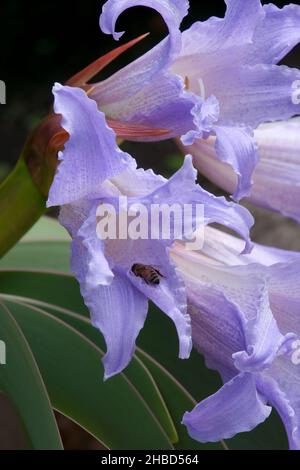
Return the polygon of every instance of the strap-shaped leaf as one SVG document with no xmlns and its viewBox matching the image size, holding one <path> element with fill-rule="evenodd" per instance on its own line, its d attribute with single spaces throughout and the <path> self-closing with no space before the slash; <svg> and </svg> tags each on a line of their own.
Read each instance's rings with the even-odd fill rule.
<svg viewBox="0 0 300 470">
<path fill-rule="evenodd" d="M 143 398 L 123 373 L 104 383 L 102 379 L 103 373 L 101 362 L 102 351 L 76 330 L 57 318 L 34 307 L 27 305 L 5 300 L 12 313 L 19 324 L 35 356 L 47 388 L 52 403 L 54 407 L 74 420 L 107 446 L 112 449 L 173 449 L 172 445 L 163 429 Z"/>
<path fill-rule="evenodd" d="M 199 401 L 217 390 L 221 384 L 218 374 L 207 369 L 201 356 L 194 351 L 188 361 L 177 360 L 178 345 L 176 333 L 170 321 L 152 305 L 146 325 L 139 338 L 139 345 L 152 356 L 162 365 Z M 86 316 L 88 312 L 84 305 L 79 293 L 78 285 L 73 278 L 63 275 L 57 276 L 45 272 L 40 275 L 26 272 L 12 273 L 3 276 L 1 272 L 5 267 L 0 259 L 0 279 L 1 291 L 9 293 L 31 297 L 68 308 Z M 230 448 L 239 449 L 270 449 L 287 448 L 287 439 L 281 422 L 274 410 L 272 416 L 256 429 L 250 433 L 239 435 L 227 442 Z M 49 242 L 40 247 L 43 255 L 39 257 L 39 269 L 47 268 L 47 257 L 49 252 L 57 259 L 59 259 L 59 251 L 55 252 L 53 248 L 48 249 Z M 30 267 L 30 256 L 27 261 L 20 260 L 14 265 L 22 269 Z M 69 250 L 69 244 L 65 243 L 64 248 L 66 257 Z M 64 285 L 64 293 L 60 288 L 62 281 Z"/>
<path fill-rule="evenodd" d="M 136 356 L 134 356 L 129 366 L 125 369 L 124 374 L 137 389 L 153 412 L 167 433 L 172 443 L 176 443 L 178 439 L 176 428 L 172 420 L 168 409 L 162 397 L 157 385 L 148 369 L 145 365 L 143 361 Z M 89 319 L 85 318 L 80 315 L 65 309 L 45 303 L 23 298 L 11 297 L 11 300 L 18 303 L 28 303 L 34 307 L 37 307 L 42 312 L 50 313 L 74 328 L 94 343 L 104 355 L 105 343 L 102 336 L 91 324 Z"/>
<path fill-rule="evenodd" d="M 76 280 L 73 276 L 60 273 L 55 274 L 44 271 L 14 270 L 1 270 L 1 260 L 0 263 L 0 293 L 14 295 L 31 298 L 60 306 L 61 307 L 77 311 L 83 315 L 89 316 L 89 311 L 85 306 L 81 297 L 78 284 Z"/>
<path fill-rule="evenodd" d="M 58 450 L 63 448 L 49 398 L 43 381 L 34 357 L 22 332 L 7 306 L 0 302 L 0 339 L 4 342 L 6 351 L 6 364 L 0 365 L 0 388 L 13 404 L 20 418 L 28 440 L 29 447 L 36 449 Z"/>
<path fill-rule="evenodd" d="M 167 403 L 172 416 L 175 422 L 178 423 L 177 430 L 179 436 L 179 440 L 176 446 L 177 449 L 196 450 L 223 450 L 227 448 L 224 443 L 211 443 L 201 444 L 190 438 L 184 425 L 180 425 L 184 412 L 192 409 L 196 405 L 196 401 L 194 399 L 178 381 L 163 367 L 148 354 L 139 348 L 137 354 L 138 356 L 148 368 L 159 385 L 161 391 Z"/>
<path fill-rule="evenodd" d="M 46 216 L 42 216 L 38 221 L 27 233 L 20 241 L 21 243 L 25 242 L 50 241 L 69 241 L 70 238 L 66 230 L 59 224 L 57 220 Z"/>
<path fill-rule="evenodd" d="M 3 257 L 0 261 L 0 265 L 2 269 L 23 269 L 38 270 L 42 269 L 48 272 L 56 272 L 69 273 L 69 260 L 70 256 L 69 251 L 69 242 L 63 241 L 54 241 L 50 242 L 42 241 L 26 241 L 18 244 Z"/>
<path fill-rule="evenodd" d="M 157 412 L 158 419 L 164 424 L 165 421 L 161 421 L 163 417 L 153 401 L 153 397 L 149 396 L 148 383 L 144 383 L 140 371 L 138 370 L 136 362 L 141 363 L 150 371 L 166 401 L 168 408 L 175 423 L 178 437 L 177 440 L 176 448 L 181 449 L 197 449 L 201 450 L 208 449 L 223 449 L 221 444 L 209 444 L 202 445 L 193 440 L 189 437 L 185 427 L 181 425 L 181 420 L 184 412 L 194 407 L 196 403 L 194 399 L 174 377 L 156 361 L 149 355 L 140 349 L 138 349 L 137 354 L 130 365 L 126 370 L 126 374 L 131 381 L 135 385 L 151 407 Z M 80 332 L 101 349 L 105 348 L 103 339 L 93 327 L 89 320 L 73 312 L 66 310 L 47 304 L 38 303 L 37 304 L 45 311 L 49 312 L 70 325 Z M 32 299 L 27 301 L 34 302 Z"/>
</svg>

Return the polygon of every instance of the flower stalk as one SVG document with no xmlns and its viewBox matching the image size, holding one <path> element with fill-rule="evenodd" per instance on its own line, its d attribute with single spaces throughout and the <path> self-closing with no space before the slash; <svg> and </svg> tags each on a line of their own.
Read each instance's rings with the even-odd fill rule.
<svg viewBox="0 0 300 470">
<path fill-rule="evenodd" d="M 15 168 L 0 186 L 0 212 L 1 216 L 0 233 L 0 256 L 2 256 L 23 236 L 45 211 L 45 198 L 40 191 L 34 182 L 24 159 L 21 156 Z"/>
<path fill-rule="evenodd" d="M 68 135 L 60 128 L 58 116 L 53 115 L 45 118 L 31 134 L 28 139 L 17 163 L 14 169 L 2 183 L 0 186 L 0 212 L 1 216 L 0 233 L 0 256 L 2 256 L 19 241 L 19 240 L 34 224 L 43 214 L 46 209 L 46 200 L 50 186 L 52 182 L 57 162 L 57 152 L 63 145 Z"/>
</svg>

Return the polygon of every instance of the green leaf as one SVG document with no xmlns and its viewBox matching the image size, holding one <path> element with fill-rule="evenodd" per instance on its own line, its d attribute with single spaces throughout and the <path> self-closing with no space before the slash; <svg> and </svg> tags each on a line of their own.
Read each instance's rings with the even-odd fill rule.
<svg viewBox="0 0 300 470">
<path fill-rule="evenodd" d="M 102 352 L 90 341 L 67 324 L 40 309 L 27 305 L 5 300 L 27 339 L 35 356 L 43 377 L 52 403 L 55 408 L 75 421 L 111 449 L 172 449 L 172 445 L 159 423 L 141 396 L 124 374 L 120 374 L 104 383 L 102 379 L 103 373 L 101 362 Z"/>
<path fill-rule="evenodd" d="M 154 380 L 148 369 L 138 357 L 134 356 L 129 366 L 125 369 L 124 374 L 137 389 L 149 406 L 167 433 L 172 443 L 176 443 L 178 439 L 177 431 L 171 418 L 168 409 Z M 42 310 L 53 315 L 74 328 L 95 344 L 103 354 L 106 348 L 104 339 L 97 329 L 93 327 L 89 319 L 83 317 L 73 312 L 48 304 L 41 302 L 36 302 L 32 299 L 22 299 L 22 302 L 30 303 L 30 305 L 39 307 Z"/>
<path fill-rule="evenodd" d="M 70 237 L 65 229 L 61 226 L 57 220 L 46 216 L 39 218 L 38 222 L 27 232 L 27 233 L 20 241 L 21 243 L 25 242 L 42 241 L 70 241 Z"/>
<path fill-rule="evenodd" d="M 48 272 L 58 273 L 57 272 L 69 273 L 69 242 L 55 241 L 50 242 L 42 241 L 37 241 L 35 242 L 24 242 L 18 244 L 1 259 L 0 264 L 1 269 L 16 269 L 45 270 Z"/>
<path fill-rule="evenodd" d="M 141 363 L 151 371 L 152 376 L 155 380 L 166 402 L 176 426 L 176 441 L 172 439 L 172 443 L 178 441 L 179 435 L 179 442 L 177 442 L 176 448 L 181 449 L 197 449 L 201 450 L 208 449 L 222 449 L 221 444 L 200 444 L 193 440 L 189 437 L 185 427 L 181 423 L 182 417 L 185 411 L 192 409 L 197 404 L 191 396 L 184 388 L 172 375 L 150 356 L 138 348 L 136 357 L 134 357 L 130 365 L 125 371 L 127 376 L 140 392 L 151 407 L 166 430 L 166 419 L 162 420 L 163 415 L 153 399 L 153 394 L 149 394 L 149 381 L 145 381 L 145 378 L 138 369 L 137 365 Z M 45 311 L 49 312 L 75 328 L 81 333 L 88 338 L 101 349 L 105 348 L 103 338 L 91 324 L 89 320 L 73 312 L 62 309 L 52 305 L 37 302 L 37 305 L 40 305 Z M 29 302 L 34 304 L 34 300 L 27 299 Z"/>
<path fill-rule="evenodd" d="M 1 340 L 6 344 L 6 365 L 0 365 L 0 387 L 4 393 L 8 396 L 17 411 L 23 425 L 28 441 L 29 446 L 34 449 L 42 449 L 57 450 L 62 449 L 61 441 L 49 398 L 35 359 L 21 330 L 11 314 L 8 307 L 0 303 L 0 334 Z"/>
<path fill-rule="evenodd" d="M 203 357 L 194 350 L 188 362 L 177 359 L 178 353 L 178 339 L 173 323 L 161 312 L 155 306 L 151 305 L 150 310 L 146 324 L 138 340 L 140 347 L 152 356 L 163 366 L 199 401 L 216 392 L 222 384 L 218 374 L 206 368 Z M 40 275 L 32 273 L 11 273 L 3 276 L 0 271 L 0 279 L 1 291 L 19 295 L 23 295 L 59 305 L 86 316 L 89 314 L 80 296 L 77 282 L 70 276 L 57 276 L 44 273 Z M 250 433 L 240 434 L 226 443 L 231 448 L 254 449 L 258 448 L 271 449 L 287 449 L 287 443 L 286 434 L 277 413 L 273 411 L 271 417 Z M 48 245 L 50 245 L 51 255 L 59 259 L 59 252 L 55 255 L 55 247 L 51 247 L 51 243 L 45 244 L 41 248 L 41 256 L 39 256 L 40 268 L 48 265 L 47 257 Z M 67 253 L 69 248 L 66 242 L 61 248 Z M 5 267 L 0 262 L 0 269 Z M 22 269 L 23 260 L 19 264 Z"/>
<path fill-rule="evenodd" d="M 184 413 L 192 409 L 196 405 L 196 401 L 194 399 L 176 379 L 171 374 L 149 355 L 140 349 L 138 349 L 137 354 L 150 371 L 158 384 L 163 396 L 165 399 L 175 423 L 177 423 L 177 431 L 179 436 L 179 440 L 176 446 L 177 449 L 196 450 L 220 450 L 226 448 L 222 443 L 208 443 L 202 444 L 197 442 L 189 437 L 186 427 L 180 424 Z"/>
<path fill-rule="evenodd" d="M 46 272 L 16 271 L 9 271 L 1 270 L 1 261 L 0 264 L 0 293 L 14 295 L 31 298 L 60 306 L 61 307 L 76 311 L 86 316 L 90 316 L 88 310 L 85 306 L 82 299 L 77 281 L 73 276 L 60 273 L 55 274 Z"/>
<path fill-rule="evenodd" d="M 10 248 L 14 246 L 17 242 L 32 226 L 41 216 L 45 210 L 45 199 L 34 182 L 27 166 L 24 160 L 20 158 L 15 168 L 0 185 L 0 212 L 1 216 L 0 233 L 0 257 L 7 253 Z"/>
<path fill-rule="evenodd" d="M 42 217 L 26 235 L 22 238 L 21 242 L 11 249 L 0 261 L 0 267 L 3 269 L 20 269 L 41 270 L 70 273 L 70 238 L 67 232 L 56 220 L 49 217 Z"/>
</svg>

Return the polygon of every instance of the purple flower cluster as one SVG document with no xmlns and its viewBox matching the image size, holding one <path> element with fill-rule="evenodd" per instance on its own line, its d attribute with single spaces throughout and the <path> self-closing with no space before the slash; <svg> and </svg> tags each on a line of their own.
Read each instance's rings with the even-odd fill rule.
<svg viewBox="0 0 300 470">
<path fill-rule="evenodd" d="M 300 107 L 294 93 L 300 71 L 276 65 L 300 39 L 300 7 L 292 4 L 280 10 L 273 5 L 261 6 L 260 0 L 226 0 L 227 11 L 224 19 L 214 18 L 196 24 L 181 34 L 179 27 L 189 8 L 188 0 L 107 0 L 100 17 L 101 30 L 118 40 L 122 34 L 115 31 L 116 18 L 126 9 L 136 5 L 150 6 L 161 14 L 169 29 L 169 35 L 153 49 L 106 80 L 93 84 L 87 94 L 84 89 L 56 84 L 54 88 L 54 112 L 61 116 L 61 127 L 70 135 L 63 151 L 59 153 L 59 164 L 49 195 L 48 206 L 61 206 L 60 220 L 72 236 L 71 268 L 79 281 L 82 295 L 90 311 L 92 322 L 104 336 L 108 350 L 103 360 L 106 379 L 118 373 L 128 365 L 134 353 L 136 339 L 146 319 L 149 299 L 174 321 L 178 334 L 180 358 L 188 359 L 193 344 L 205 357 L 207 366 L 219 372 L 224 382 L 221 389 L 184 415 L 183 421 L 192 437 L 202 442 L 219 440 L 252 429 L 268 417 L 272 406 L 276 408 L 286 427 L 291 448 L 300 449 L 300 369 L 293 359 L 300 330 L 300 254 L 254 245 L 249 241 L 249 231 L 254 222 L 250 213 L 240 205 L 212 195 L 198 185 L 191 155 L 186 155 L 182 168 L 169 179 L 138 168 L 134 159 L 118 147 L 115 133 L 108 123 L 112 121 L 167 130 L 163 135 L 135 137 L 140 140 L 176 138 L 184 152 L 193 154 L 195 167 L 232 194 L 237 201 L 244 196 L 259 204 L 300 220 L 299 189 L 300 185 L 298 119 L 288 119 L 300 113 Z M 126 196 L 130 202 L 148 207 L 154 204 L 204 205 L 204 246 L 196 251 L 189 251 L 185 240 L 170 235 L 169 239 L 102 239 L 97 235 L 98 208 L 108 203 L 116 206 L 120 196 Z M 153 284 L 134 274 L 133 266 L 159 267 L 159 282 Z M 245 241 L 208 226 L 215 222 L 236 231 Z"/>
</svg>

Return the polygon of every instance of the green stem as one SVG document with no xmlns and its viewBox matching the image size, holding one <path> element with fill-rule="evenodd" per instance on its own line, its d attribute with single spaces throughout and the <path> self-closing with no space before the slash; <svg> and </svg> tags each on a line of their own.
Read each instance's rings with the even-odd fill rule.
<svg viewBox="0 0 300 470">
<path fill-rule="evenodd" d="M 40 217 L 44 213 L 46 208 L 45 203 L 45 198 L 39 190 L 32 178 L 27 165 L 21 156 L 13 172 L 6 178 L 0 186 L 0 257 L 4 255 L 29 229 Z"/>
</svg>

